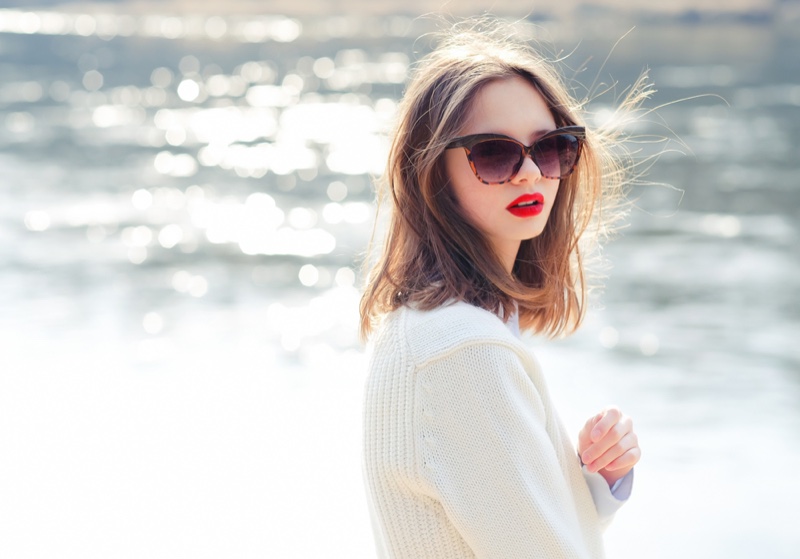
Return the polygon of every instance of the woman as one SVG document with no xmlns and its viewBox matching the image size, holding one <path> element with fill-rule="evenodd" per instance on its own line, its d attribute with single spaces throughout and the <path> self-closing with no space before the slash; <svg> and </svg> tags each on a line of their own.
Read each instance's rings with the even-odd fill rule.
<svg viewBox="0 0 800 559">
<path fill-rule="evenodd" d="M 582 265 L 578 243 L 590 224 L 602 227 L 610 220 L 622 175 L 608 154 L 607 138 L 582 126 L 577 105 L 567 94 L 552 66 L 524 45 L 496 38 L 504 33 L 455 32 L 419 64 L 404 96 L 385 177 L 391 196 L 391 220 L 381 256 L 370 273 L 361 306 L 363 336 L 372 336 L 373 348 L 365 394 L 364 429 L 364 465 L 373 526 L 381 558 L 450 558 L 603 557 L 602 530 L 630 492 L 632 470 L 641 455 L 630 419 L 611 406 L 589 419 L 578 436 L 577 453 L 555 412 L 538 363 L 518 338 L 520 329 L 553 336 L 574 331 L 583 317 L 585 302 Z"/>
</svg>

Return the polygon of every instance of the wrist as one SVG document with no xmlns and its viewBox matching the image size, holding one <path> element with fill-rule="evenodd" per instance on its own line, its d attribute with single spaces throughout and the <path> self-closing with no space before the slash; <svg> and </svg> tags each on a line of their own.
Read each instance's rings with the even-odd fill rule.
<svg viewBox="0 0 800 559">
<path fill-rule="evenodd" d="M 606 481 L 608 483 L 609 487 L 613 487 L 616 482 L 625 477 L 631 468 L 626 468 L 622 469 L 614 470 L 609 470 L 601 469 L 599 472 Z"/>
</svg>

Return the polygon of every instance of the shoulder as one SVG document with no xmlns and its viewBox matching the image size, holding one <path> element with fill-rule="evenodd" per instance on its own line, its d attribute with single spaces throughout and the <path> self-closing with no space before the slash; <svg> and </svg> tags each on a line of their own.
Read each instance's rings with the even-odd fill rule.
<svg viewBox="0 0 800 559">
<path fill-rule="evenodd" d="M 432 310 L 424 311 L 408 307 L 401 307 L 387 316 L 380 330 L 379 338 L 388 336 L 402 345 L 412 361 L 419 365 L 441 358 L 469 347 L 480 346 L 491 346 L 497 349 L 505 348 L 516 353 L 527 353 L 524 347 L 497 315 L 464 302 L 456 302 Z"/>
</svg>

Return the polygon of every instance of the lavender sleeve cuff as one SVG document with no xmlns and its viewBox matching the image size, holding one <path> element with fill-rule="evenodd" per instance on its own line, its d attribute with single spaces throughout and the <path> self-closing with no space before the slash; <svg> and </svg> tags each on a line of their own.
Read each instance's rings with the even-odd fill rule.
<svg viewBox="0 0 800 559">
<path fill-rule="evenodd" d="M 627 501 L 631 495 L 633 480 L 633 468 L 626 475 L 615 482 L 610 489 L 611 494 L 618 500 L 623 501 Z"/>
</svg>

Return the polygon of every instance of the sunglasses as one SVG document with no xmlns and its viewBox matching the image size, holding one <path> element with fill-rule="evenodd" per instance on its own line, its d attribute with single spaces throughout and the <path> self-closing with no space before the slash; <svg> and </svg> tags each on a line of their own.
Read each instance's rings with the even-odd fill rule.
<svg viewBox="0 0 800 559">
<path fill-rule="evenodd" d="M 486 184 L 501 184 L 511 181 L 519 171 L 526 157 L 531 157 L 543 177 L 549 179 L 561 179 L 571 174 L 577 165 L 585 138 L 585 128 L 580 126 L 568 126 L 551 131 L 542 136 L 529 147 L 512 138 L 498 134 L 478 134 L 456 138 L 447 145 L 447 149 L 464 148 L 473 172 L 480 181 Z"/>
</svg>

